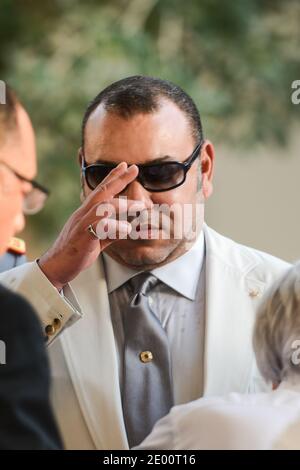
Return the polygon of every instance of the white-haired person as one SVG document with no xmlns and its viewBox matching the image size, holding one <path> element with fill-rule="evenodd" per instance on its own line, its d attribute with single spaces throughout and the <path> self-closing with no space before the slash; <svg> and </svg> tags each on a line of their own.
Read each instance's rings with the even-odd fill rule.
<svg viewBox="0 0 300 470">
<path fill-rule="evenodd" d="M 152 432 L 136 449 L 245 449 L 253 450 L 279 448 L 300 448 L 300 285 L 300 263 L 296 264 L 268 292 L 261 305 L 254 328 L 253 343 L 258 367 L 265 380 L 270 383 L 270 391 L 265 393 L 245 394 L 232 393 L 223 397 L 206 397 L 181 406 L 173 407 L 168 415 L 161 419 L 154 427 Z"/>
</svg>

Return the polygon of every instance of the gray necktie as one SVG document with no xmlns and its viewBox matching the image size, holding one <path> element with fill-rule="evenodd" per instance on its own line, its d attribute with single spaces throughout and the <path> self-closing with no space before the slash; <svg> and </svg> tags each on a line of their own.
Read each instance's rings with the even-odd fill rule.
<svg viewBox="0 0 300 470">
<path fill-rule="evenodd" d="M 167 414 L 173 404 L 173 397 L 170 354 L 167 336 L 159 320 L 150 308 L 147 296 L 150 290 L 158 281 L 153 274 L 143 273 L 130 280 L 134 294 L 130 303 L 123 316 L 125 340 L 124 351 L 123 410 L 128 439 L 130 448 L 137 445 L 150 433 L 156 421 Z"/>
</svg>

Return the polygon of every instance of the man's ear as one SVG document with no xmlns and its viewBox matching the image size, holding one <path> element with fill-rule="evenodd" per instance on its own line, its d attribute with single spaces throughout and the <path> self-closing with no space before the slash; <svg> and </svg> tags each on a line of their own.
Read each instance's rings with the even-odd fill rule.
<svg viewBox="0 0 300 470">
<path fill-rule="evenodd" d="M 81 168 L 82 165 L 83 155 L 83 151 L 81 146 L 78 150 L 77 155 L 78 161 Z"/>
<path fill-rule="evenodd" d="M 80 186 L 81 184 L 80 199 L 82 203 L 85 199 L 85 184 L 83 174 L 81 170 L 82 163 L 83 159 L 83 155 L 82 148 L 81 146 L 78 150 L 77 156 L 80 167 Z"/>
<path fill-rule="evenodd" d="M 206 140 L 203 145 L 200 156 L 201 160 L 202 184 L 202 190 L 204 199 L 208 199 L 211 195 L 213 191 L 213 184 L 212 184 L 214 172 L 214 165 L 215 153 L 213 145 L 210 141 Z"/>
</svg>

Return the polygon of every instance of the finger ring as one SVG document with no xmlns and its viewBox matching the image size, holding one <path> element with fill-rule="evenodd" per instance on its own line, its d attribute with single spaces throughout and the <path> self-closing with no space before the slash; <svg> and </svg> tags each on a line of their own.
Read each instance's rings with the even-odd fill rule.
<svg viewBox="0 0 300 470">
<path fill-rule="evenodd" d="M 92 224 L 90 224 L 87 229 L 87 231 L 93 235 L 96 239 L 100 239 L 99 238 L 97 234 L 94 230 Z"/>
</svg>

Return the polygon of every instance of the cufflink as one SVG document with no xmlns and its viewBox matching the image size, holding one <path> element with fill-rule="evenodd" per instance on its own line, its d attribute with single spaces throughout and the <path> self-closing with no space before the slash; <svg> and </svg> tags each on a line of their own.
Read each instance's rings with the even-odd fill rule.
<svg viewBox="0 0 300 470">
<path fill-rule="evenodd" d="M 61 321 L 59 318 L 55 318 L 51 324 L 46 325 L 45 330 L 46 336 L 47 334 L 47 340 L 49 336 L 53 336 L 56 332 L 61 326 Z"/>
<path fill-rule="evenodd" d="M 45 327 L 45 332 L 47 336 L 50 336 L 54 335 L 56 330 L 55 329 L 53 325 L 50 324 Z"/>
<path fill-rule="evenodd" d="M 260 291 L 257 289 L 251 289 L 249 292 L 249 296 L 252 298 L 258 297 L 260 295 Z"/>
<path fill-rule="evenodd" d="M 61 327 L 61 320 L 59 318 L 55 318 L 53 322 L 53 325 L 56 331 Z"/>
</svg>

